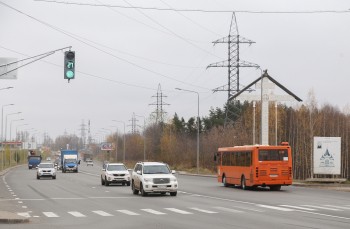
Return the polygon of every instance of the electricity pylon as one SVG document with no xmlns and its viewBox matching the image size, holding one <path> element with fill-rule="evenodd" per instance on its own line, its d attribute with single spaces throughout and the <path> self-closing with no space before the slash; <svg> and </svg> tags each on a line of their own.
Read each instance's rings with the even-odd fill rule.
<svg viewBox="0 0 350 229">
<path fill-rule="evenodd" d="M 226 114 L 224 127 L 231 121 L 232 123 L 235 119 L 236 114 L 235 110 L 239 104 L 237 100 L 230 101 L 230 98 L 240 91 L 240 82 L 239 84 L 240 76 L 240 68 L 245 67 L 252 67 L 259 68 L 259 65 L 245 61 L 240 60 L 239 50 L 240 44 L 251 44 L 256 43 L 239 35 L 237 22 L 235 14 L 233 11 L 231 22 L 229 34 L 228 36 L 217 40 L 211 43 L 215 45 L 219 43 L 228 43 L 228 60 L 223 61 L 214 63 L 207 66 L 207 68 L 216 67 L 228 67 L 228 84 L 213 89 L 213 92 L 223 91 L 227 91 L 228 95 L 226 106 Z"/>
</svg>

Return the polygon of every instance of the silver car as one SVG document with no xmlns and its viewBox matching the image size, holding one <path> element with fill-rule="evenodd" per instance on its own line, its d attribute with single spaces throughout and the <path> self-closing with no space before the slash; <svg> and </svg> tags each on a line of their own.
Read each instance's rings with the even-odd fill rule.
<svg viewBox="0 0 350 229">
<path fill-rule="evenodd" d="M 42 177 L 51 177 L 52 179 L 56 179 L 56 170 L 53 163 L 40 163 L 37 168 L 37 179 L 40 179 Z"/>
</svg>

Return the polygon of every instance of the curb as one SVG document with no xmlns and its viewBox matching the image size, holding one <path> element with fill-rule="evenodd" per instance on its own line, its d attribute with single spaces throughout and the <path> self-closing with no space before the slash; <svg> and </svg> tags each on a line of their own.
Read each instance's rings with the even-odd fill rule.
<svg viewBox="0 0 350 229">
<path fill-rule="evenodd" d="M 5 211 L 0 211 L 0 224 L 14 224 L 25 223 L 29 223 L 29 219 L 21 216 L 19 216 L 14 213 L 9 212 Z"/>
<path fill-rule="evenodd" d="M 14 213 L 6 211 L 1 211 L 0 209 L 0 224 L 13 224 L 28 223 L 30 222 L 29 219 L 22 216 L 20 216 Z M 4 170 L 0 172 L 0 177 L 3 176 L 12 169 L 18 167 L 22 165 L 16 165 L 18 166 L 11 167 Z"/>
</svg>

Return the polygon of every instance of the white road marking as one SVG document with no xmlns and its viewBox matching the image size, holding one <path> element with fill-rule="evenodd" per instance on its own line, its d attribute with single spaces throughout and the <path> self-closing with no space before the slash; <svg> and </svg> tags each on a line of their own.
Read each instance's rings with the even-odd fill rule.
<svg viewBox="0 0 350 229">
<path fill-rule="evenodd" d="M 315 209 L 309 208 L 296 206 L 288 205 L 280 205 L 278 206 L 293 208 L 301 210 L 313 211 L 317 210 Z"/>
<path fill-rule="evenodd" d="M 21 207 L 26 209 L 27 207 L 28 206 L 23 206 Z"/>
<path fill-rule="evenodd" d="M 68 212 L 68 213 L 76 217 L 87 217 L 85 215 L 79 212 L 75 211 L 72 211 Z"/>
<path fill-rule="evenodd" d="M 43 212 L 44 215 L 51 218 L 55 217 L 59 217 L 59 216 L 52 212 Z"/>
<path fill-rule="evenodd" d="M 152 214 L 161 215 L 165 215 L 166 213 L 161 212 L 151 209 L 141 209 L 141 210 Z"/>
<path fill-rule="evenodd" d="M 28 212 L 24 212 L 22 213 L 17 213 L 17 215 L 22 216 L 28 218 L 30 218 L 31 217 L 29 213 Z"/>
<path fill-rule="evenodd" d="M 224 211 L 234 213 L 242 213 L 243 211 L 233 209 L 229 208 L 221 207 L 213 207 L 213 208 Z"/>
<path fill-rule="evenodd" d="M 115 210 L 121 213 L 123 213 L 129 215 L 138 215 L 140 214 L 127 210 Z"/>
<path fill-rule="evenodd" d="M 18 201 L 19 204 L 20 202 L 20 204 L 24 202 L 22 201 Z"/>
<path fill-rule="evenodd" d="M 337 208 L 341 209 L 350 210 L 350 207 L 337 206 L 331 205 L 323 205 L 327 207 Z"/>
<path fill-rule="evenodd" d="M 325 216 L 335 218 L 350 220 L 350 218 L 338 216 L 330 215 L 319 213 L 307 211 L 300 210 L 296 210 L 294 211 L 301 212 L 311 214 Z"/>
<path fill-rule="evenodd" d="M 193 213 L 181 210 L 174 208 L 164 208 L 167 210 L 181 214 L 193 214 Z"/>
<path fill-rule="evenodd" d="M 277 210 L 282 211 L 295 211 L 292 209 L 286 208 L 274 206 L 266 205 L 257 204 L 256 206 L 266 208 Z"/>
<path fill-rule="evenodd" d="M 97 211 L 91 211 L 94 212 L 96 214 L 103 216 L 113 216 L 113 215 L 103 211 L 99 210 Z"/>
<path fill-rule="evenodd" d="M 329 210 L 334 211 L 343 211 L 343 210 L 332 208 L 319 206 L 309 205 L 302 205 L 302 206 L 314 208 L 319 209 Z"/>
<path fill-rule="evenodd" d="M 198 208 L 194 207 L 190 207 L 190 209 L 201 212 L 211 214 L 219 213 L 217 212 L 211 211 Z"/>
</svg>

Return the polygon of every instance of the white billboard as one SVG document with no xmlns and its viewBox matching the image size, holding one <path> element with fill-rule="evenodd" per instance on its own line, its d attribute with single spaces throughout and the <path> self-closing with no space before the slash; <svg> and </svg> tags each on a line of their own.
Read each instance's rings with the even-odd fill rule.
<svg viewBox="0 0 350 229">
<path fill-rule="evenodd" d="M 34 150 L 37 149 L 37 145 L 36 142 L 22 142 L 22 149 Z"/>
<path fill-rule="evenodd" d="M 341 137 L 314 137 L 314 152 L 313 156 L 314 166 L 314 174 L 326 174 L 341 175 Z"/>
</svg>

